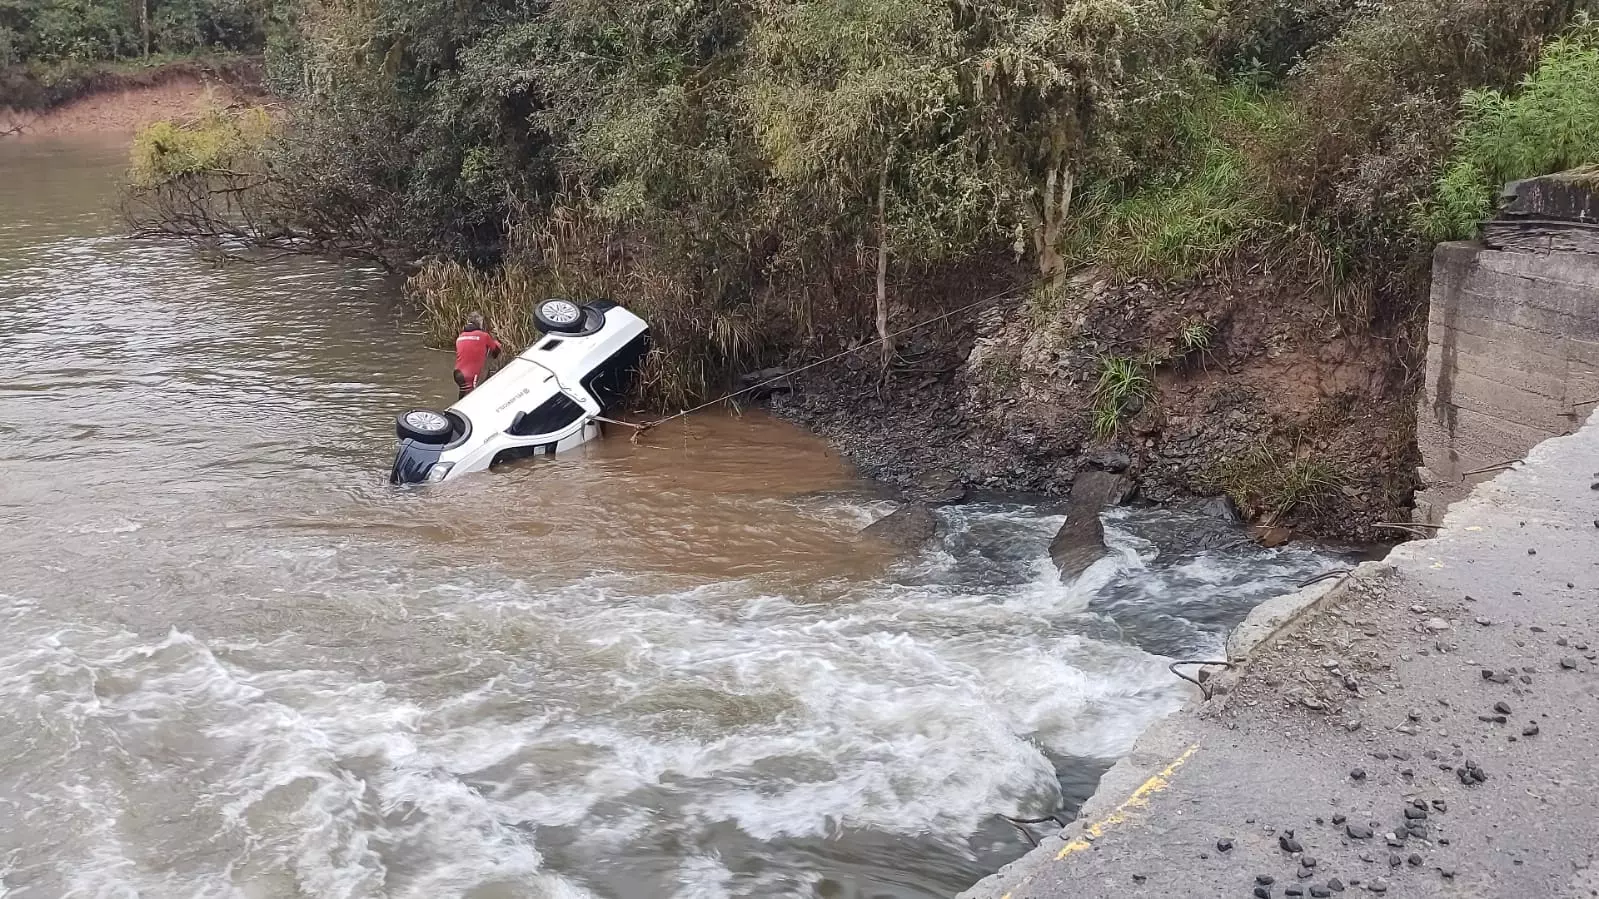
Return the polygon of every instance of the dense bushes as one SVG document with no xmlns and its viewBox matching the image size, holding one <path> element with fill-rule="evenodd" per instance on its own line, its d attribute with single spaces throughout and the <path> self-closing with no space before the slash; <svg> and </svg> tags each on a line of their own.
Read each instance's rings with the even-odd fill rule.
<svg viewBox="0 0 1599 899">
<path fill-rule="evenodd" d="M 165 54 L 185 54 L 207 49 L 256 50 L 263 45 L 273 9 L 270 0 L 55 0 L 0 0 L 0 69 L 25 63 L 84 63 Z"/>
<path fill-rule="evenodd" d="M 1472 237 L 1480 220 L 1488 217 L 1501 186 L 1510 181 L 1563 171 L 1599 161 L 1599 27 L 1586 26 L 1552 44 L 1542 55 L 1538 68 L 1513 93 L 1495 90 L 1469 91 L 1464 100 L 1464 114 L 1448 167 L 1438 181 L 1436 195 L 1418 222 L 1423 233 L 1436 240 Z"/>
<path fill-rule="evenodd" d="M 468 0 L 327 2 L 295 8 L 293 33 L 273 41 L 274 82 L 298 95 L 295 120 L 261 155 L 257 219 L 318 246 L 355 247 L 398 263 L 433 254 L 425 291 L 512 314 L 529 290 L 614 293 L 647 311 L 663 335 L 652 384 L 658 401 L 682 403 L 768 350 L 822 337 L 890 330 L 928 300 L 909 289 L 936 268 L 1003 266 L 1006 255 L 1046 282 L 1083 263 L 1104 262 L 1126 273 L 1182 279 L 1238 252 L 1272 252 L 1332 289 L 1333 308 L 1351 328 L 1386 327 L 1409 317 L 1429 234 L 1415 226 L 1452 149 L 1463 96 L 1475 122 L 1530 70 L 1546 40 L 1574 19 L 1589 0 L 1016 0 Z M 461 262 L 506 273 L 474 275 Z"/>
</svg>

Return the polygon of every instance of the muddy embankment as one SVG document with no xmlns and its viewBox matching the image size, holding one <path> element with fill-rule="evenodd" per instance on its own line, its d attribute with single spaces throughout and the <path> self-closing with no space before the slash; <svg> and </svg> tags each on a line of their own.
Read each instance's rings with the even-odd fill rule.
<svg viewBox="0 0 1599 899">
<path fill-rule="evenodd" d="M 994 303 L 901 338 L 899 365 L 884 379 L 872 351 L 799 374 L 770 402 L 778 413 L 820 432 L 865 472 L 917 500 L 950 501 L 975 490 L 1063 497 L 1086 469 L 1127 473 L 1144 499 L 1166 501 L 1190 495 L 1231 497 L 1265 543 L 1300 535 L 1371 542 L 1394 536 L 1373 525 L 1406 520 L 1416 480 L 1413 338 L 1404 334 L 1354 333 L 1331 314 L 1321 293 L 1243 266 L 1173 286 L 1083 271 L 1052 292 L 1014 291 Z M 897 328 L 957 307 L 995 285 L 965 285 L 941 304 L 896 311 Z M 1114 366 L 1124 408 L 1111 435 L 1101 410 L 1112 400 L 1100 379 Z"/>
<path fill-rule="evenodd" d="M 107 66 L 53 74 L 17 69 L 0 72 L 0 135 L 11 138 L 133 134 L 139 127 L 159 120 L 192 117 L 214 107 L 261 101 L 262 95 L 260 61 L 242 58 L 219 61 L 181 61 L 147 67 Z"/>
</svg>

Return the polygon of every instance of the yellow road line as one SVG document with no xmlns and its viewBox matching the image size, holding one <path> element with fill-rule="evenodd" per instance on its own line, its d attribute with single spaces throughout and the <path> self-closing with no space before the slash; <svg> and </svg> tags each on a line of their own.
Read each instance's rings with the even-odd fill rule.
<svg viewBox="0 0 1599 899">
<path fill-rule="evenodd" d="M 1107 829 L 1125 821 L 1129 811 L 1146 806 L 1150 796 L 1163 790 L 1168 786 L 1170 777 L 1200 748 L 1198 743 L 1192 745 L 1180 756 L 1164 769 L 1144 782 L 1130 797 L 1106 817 L 1087 828 L 1084 837 L 1079 837 L 1066 844 L 1055 857 L 1057 861 L 1077 852 L 1091 847 L 1092 841 L 1101 837 Z"/>
<path fill-rule="evenodd" d="M 1087 849 L 1110 828 L 1125 821 L 1130 811 L 1147 806 L 1150 797 L 1166 788 L 1175 772 L 1201 747 L 1196 742 L 1186 749 L 1176 760 L 1147 780 L 1111 813 L 1085 830 L 1085 836 L 1077 838 L 1066 844 L 1055 857 L 1055 861 L 1059 861 L 1076 852 Z M 1012 893 L 1007 892 L 1000 899 L 1012 899 Z"/>
</svg>

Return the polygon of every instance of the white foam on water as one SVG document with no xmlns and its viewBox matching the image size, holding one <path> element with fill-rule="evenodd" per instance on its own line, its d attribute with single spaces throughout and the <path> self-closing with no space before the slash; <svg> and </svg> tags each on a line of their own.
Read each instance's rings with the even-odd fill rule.
<svg viewBox="0 0 1599 899">
<path fill-rule="evenodd" d="M 143 529 L 144 523 L 125 518 L 113 518 L 101 521 L 89 522 L 64 529 L 65 533 L 76 535 L 117 535 L 134 533 Z"/>
<path fill-rule="evenodd" d="M 753 579 L 666 589 L 646 578 L 602 573 L 557 586 L 496 578 L 491 571 L 423 583 L 374 571 L 349 586 L 337 547 L 293 556 L 291 565 L 316 581 L 300 594 L 360 611 L 383 608 L 442 657 L 389 679 L 378 646 L 359 664 L 298 653 L 296 640 L 213 642 L 176 627 L 158 639 L 55 621 L 30 602 L 6 596 L 0 630 L 18 650 L 0 660 L 0 701 L 31 716 L 27 743 L 0 743 L 38 761 L 60 785 L 23 796 L 0 781 L 0 794 L 35 814 L 62 818 L 52 849 L 18 845 L 10 851 L 73 872 L 70 887 L 81 895 L 164 894 L 232 896 L 433 897 L 512 887 L 518 896 L 585 897 L 585 871 L 548 866 L 544 830 L 576 830 L 586 851 L 622 864 L 641 842 L 676 855 L 659 896 L 773 896 L 825 877 L 811 862 L 769 861 L 756 873 L 736 873 L 714 838 L 732 828 L 756 845 L 876 833 L 971 858 L 971 840 L 994 815 L 1054 809 L 1061 794 L 1050 756 L 1108 760 L 1124 753 L 1149 722 L 1176 709 L 1188 694 L 1159 657 L 1128 643 L 1094 606 L 1113 585 L 1131 582 L 1163 606 L 1209 602 L 1246 579 L 1224 554 L 1197 553 L 1173 563 L 1119 522 L 1110 527 L 1111 552 L 1067 585 L 1043 554 L 1058 518 L 979 509 L 948 513 L 946 539 L 875 582 L 832 581 L 801 587 Z M 195 844 L 178 869 L 151 823 L 169 815 Z M 1260 583 L 1304 567 L 1295 556 L 1265 556 Z M 972 527 L 999 535 L 998 563 L 968 544 Z M 398 604 L 398 590 L 423 599 Z"/>
</svg>

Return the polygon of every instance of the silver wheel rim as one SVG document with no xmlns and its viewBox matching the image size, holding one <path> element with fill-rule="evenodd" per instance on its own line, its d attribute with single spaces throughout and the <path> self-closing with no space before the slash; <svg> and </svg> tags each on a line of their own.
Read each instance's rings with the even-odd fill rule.
<svg viewBox="0 0 1599 899">
<path fill-rule="evenodd" d="M 450 426 L 447 417 L 437 412 L 419 410 L 407 413 L 405 417 L 406 424 L 413 429 L 423 432 L 436 432 L 448 430 Z"/>
<path fill-rule="evenodd" d="M 553 323 L 565 325 L 574 323 L 581 319 L 582 313 L 577 305 L 567 301 L 560 300 L 546 302 L 541 308 L 542 314 Z"/>
</svg>

